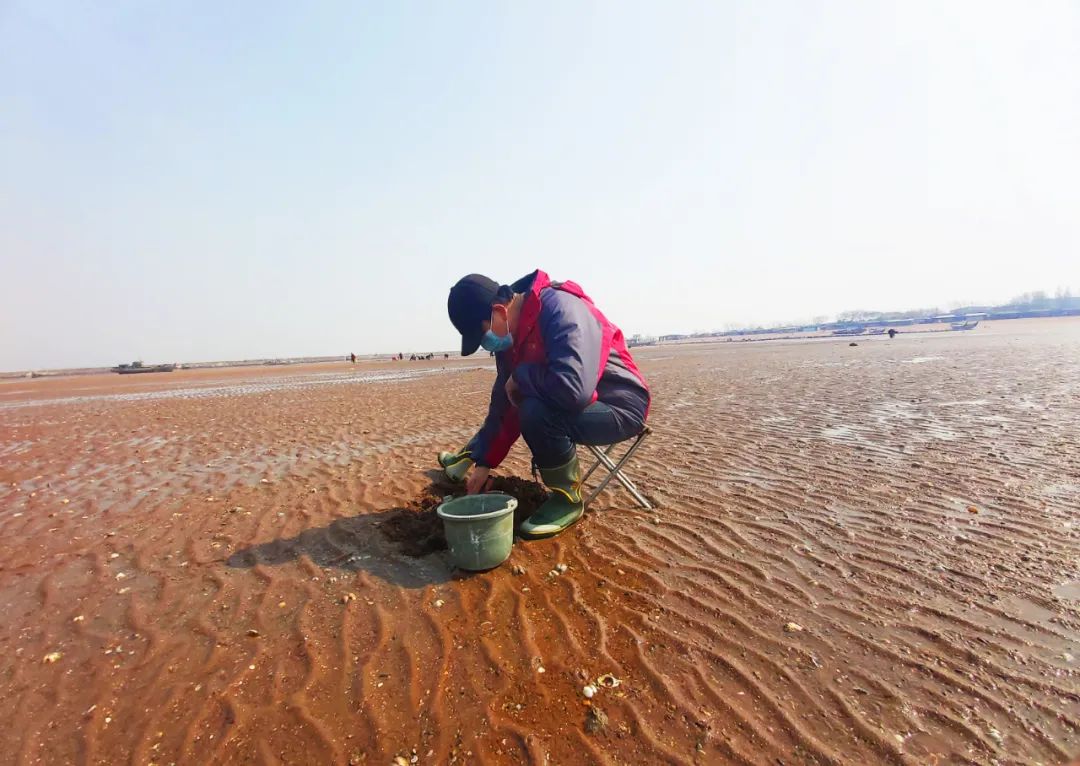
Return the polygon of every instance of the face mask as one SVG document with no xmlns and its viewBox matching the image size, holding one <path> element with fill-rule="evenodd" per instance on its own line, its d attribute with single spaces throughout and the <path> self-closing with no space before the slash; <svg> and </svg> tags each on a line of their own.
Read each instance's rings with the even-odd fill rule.
<svg viewBox="0 0 1080 766">
<path fill-rule="evenodd" d="M 501 336 L 493 332 L 492 328 L 495 326 L 496 313 L 493 308 L 491 320 L 489 324 L 489 328 L 481 338 L 481 347 L 490 352 L 497 353 L 510 349 L 513 345 L 513 338 L 509 328 L 508 315 L 508 309 L 504 309 L 507 313 L 502 316 L 501 321 L 506 327 L 506 336 Z"/>
<path fill-rule="evenodd" d="M 489 329 L 481 338 L 480 344 L 483 349 L 490 352 L 498 353 L 512 348 L 513 344 L 513 340 L 512 336 L 509 332 L 504 336 L 499 336 L 495 334 Z"/>
</svg>

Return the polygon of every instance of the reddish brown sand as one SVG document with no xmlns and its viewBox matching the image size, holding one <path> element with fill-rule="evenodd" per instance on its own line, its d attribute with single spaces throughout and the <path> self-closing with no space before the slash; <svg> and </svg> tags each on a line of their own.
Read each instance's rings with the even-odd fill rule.
<svg viewBox="0 0 1080 766">
<path fill-rule="evenodd" d="M 654 434 L 630 472 L 662 506 L 655 514 L 636 509 L 621 489 L 608 489 L 573 532 L 549 541 L 516 544 L 507 565 L 475 576 L 452 571 L 445 551 L 411 557 L 379 528 L 423 496 L 433 480 L 436 450 L 460 447 L 481 417 L 493 373 L 472 363 L 331 366 L 13 381 L 0 384 L 0 764 L 392 763 L 398 756 L 421 763 L 1062 764 L 1080 751 L 1080 321 L 1004 322 L 963 334 L 810 342 L 646 348 L 638 356 L 655 389 Z M 529 478 L 527 451 L 519 443 L 500 474 Z M 622 681 L 586 700 L 581 688 L 609 672 Z M 387 379 L 380 372 L 432 371 L 410 379 Z"/>
<path fill-rule="evenodd" d="M 388 539 L 399 544 L 399 550 L 409 556 L 420 557 L 448 548 L 442 520 L 438 517 L 436 509 L 448 496 L 459 497 L 465 494 L 464 487 L 439 479 L 421 493 L 419 497 L 400 508 L 392 510 L 378 525 L 379 531 Z M 511 476 L 497 476 L 489 480 L 486 491 L 504 493 L 519 499 L 515 512 L 515 521 L 518 525 L 543 503 L 547 494 L 543 485 Z"/>
</svg>

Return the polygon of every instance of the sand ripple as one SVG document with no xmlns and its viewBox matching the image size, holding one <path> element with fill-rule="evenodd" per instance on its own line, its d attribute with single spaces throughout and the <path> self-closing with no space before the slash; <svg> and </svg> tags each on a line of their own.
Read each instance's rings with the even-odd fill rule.
<svg viewBox="0 0 1080 766">
<path fill-rule="evenodd" d="M 484 403 L 491 371 L 464 369 L 392 380 L 326 367 L 289 374 L 246 372 L 231 385 L 240 395 L 164 395 L 223 386 L 187 372 L 147 397 L 123 379 L 48 381 L 48 395 L 0 391 L 0 603 L 5 609 L 0 666 L 0 763 L 390 763 L 397 755 L 423 763 L 977 764 L 1066 762 L 1080 751 L 1080 479 L 1080 326 L 1042 335 L 968 334 L 878 342 L 664 347 L 641 355 L 656 392 L 652 439 L 631 472 L 662 507 L 655 514 L 635 509 L 619 489 L 608 489 L 572 535 L 516 547 L 507 566 L 475 577 L 453 572 L 442 552 L 413 559 L 379 533 L 379 524 L 429 486 L 434 449 L 461 446 Z M 622 681 L 592 698 L 607 725 L 590 734 L 582 687 L 608 672 Z M 527 477 L 527 454 L 518 446 L 503 472 Z"/>
</svg>

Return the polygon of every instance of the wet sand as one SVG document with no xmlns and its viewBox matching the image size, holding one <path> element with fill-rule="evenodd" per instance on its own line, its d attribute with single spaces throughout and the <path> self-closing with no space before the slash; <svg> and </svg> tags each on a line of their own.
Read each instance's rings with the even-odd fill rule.
<svg viewBox="0 0 1080 766">
<path fill-rule="evenodd" d="M 409 763 L 990 764 L 1067 763 L 1080 746 L 1080 321 L 1054 320 L 986 324 L 971 332 L 904 338 L 654 347 L 636 354 L 655 391 L 652 438 L 630 472 L 661 509 L 640 511 L 621 489 L 608 489 L 573 532 L 549 541 L 516 544 L 507 565 L 477 576 L 455 573 L 442 551 L 411 557 L 379 527 L 422 499 L 434 476 L 434 452 L 460 446 L 480 421 L 493 374 L 486 360 L 188 371 L 159 375 L 20 380 L 0 382 L 0 664 L 0 764 Z M 529 478 L 527 451 L 519 442 L 500 474 Z M 606 673 L 622 681 L 587 700 L 581 689 Z"/>
</svg>

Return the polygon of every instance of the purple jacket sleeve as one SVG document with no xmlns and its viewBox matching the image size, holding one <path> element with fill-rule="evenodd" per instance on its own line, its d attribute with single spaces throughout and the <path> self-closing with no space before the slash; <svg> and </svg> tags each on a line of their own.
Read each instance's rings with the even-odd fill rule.
<svg viewBox="0 0 1080 766">
<path fill-rule="evenodd" d="M 496 354 L 497 377 L 492 389 L 487 417 L 480 429 L 470 442 L 467 448 L 478 465 L 493 468 L 498 466 L 520 434 L 519 422 L 516 409 L 509 401 L 506 395 L 505 386 L 509 376 L 508 353 Z"/>
<path fill-rule="evenodd" d="M 599 378 L 603 339 L 603 328 L 584 300 L 557 289 L 548 289 L 541 293 L 541 309 L 538 321 L 546 352 L 546 364 L 520 364 L 514 371 L 514 376 L 523 397 L 537 397 L 549 404 L 561 409 L 573 412 L 581 411 L 592 402 Z"/>
</svg>

